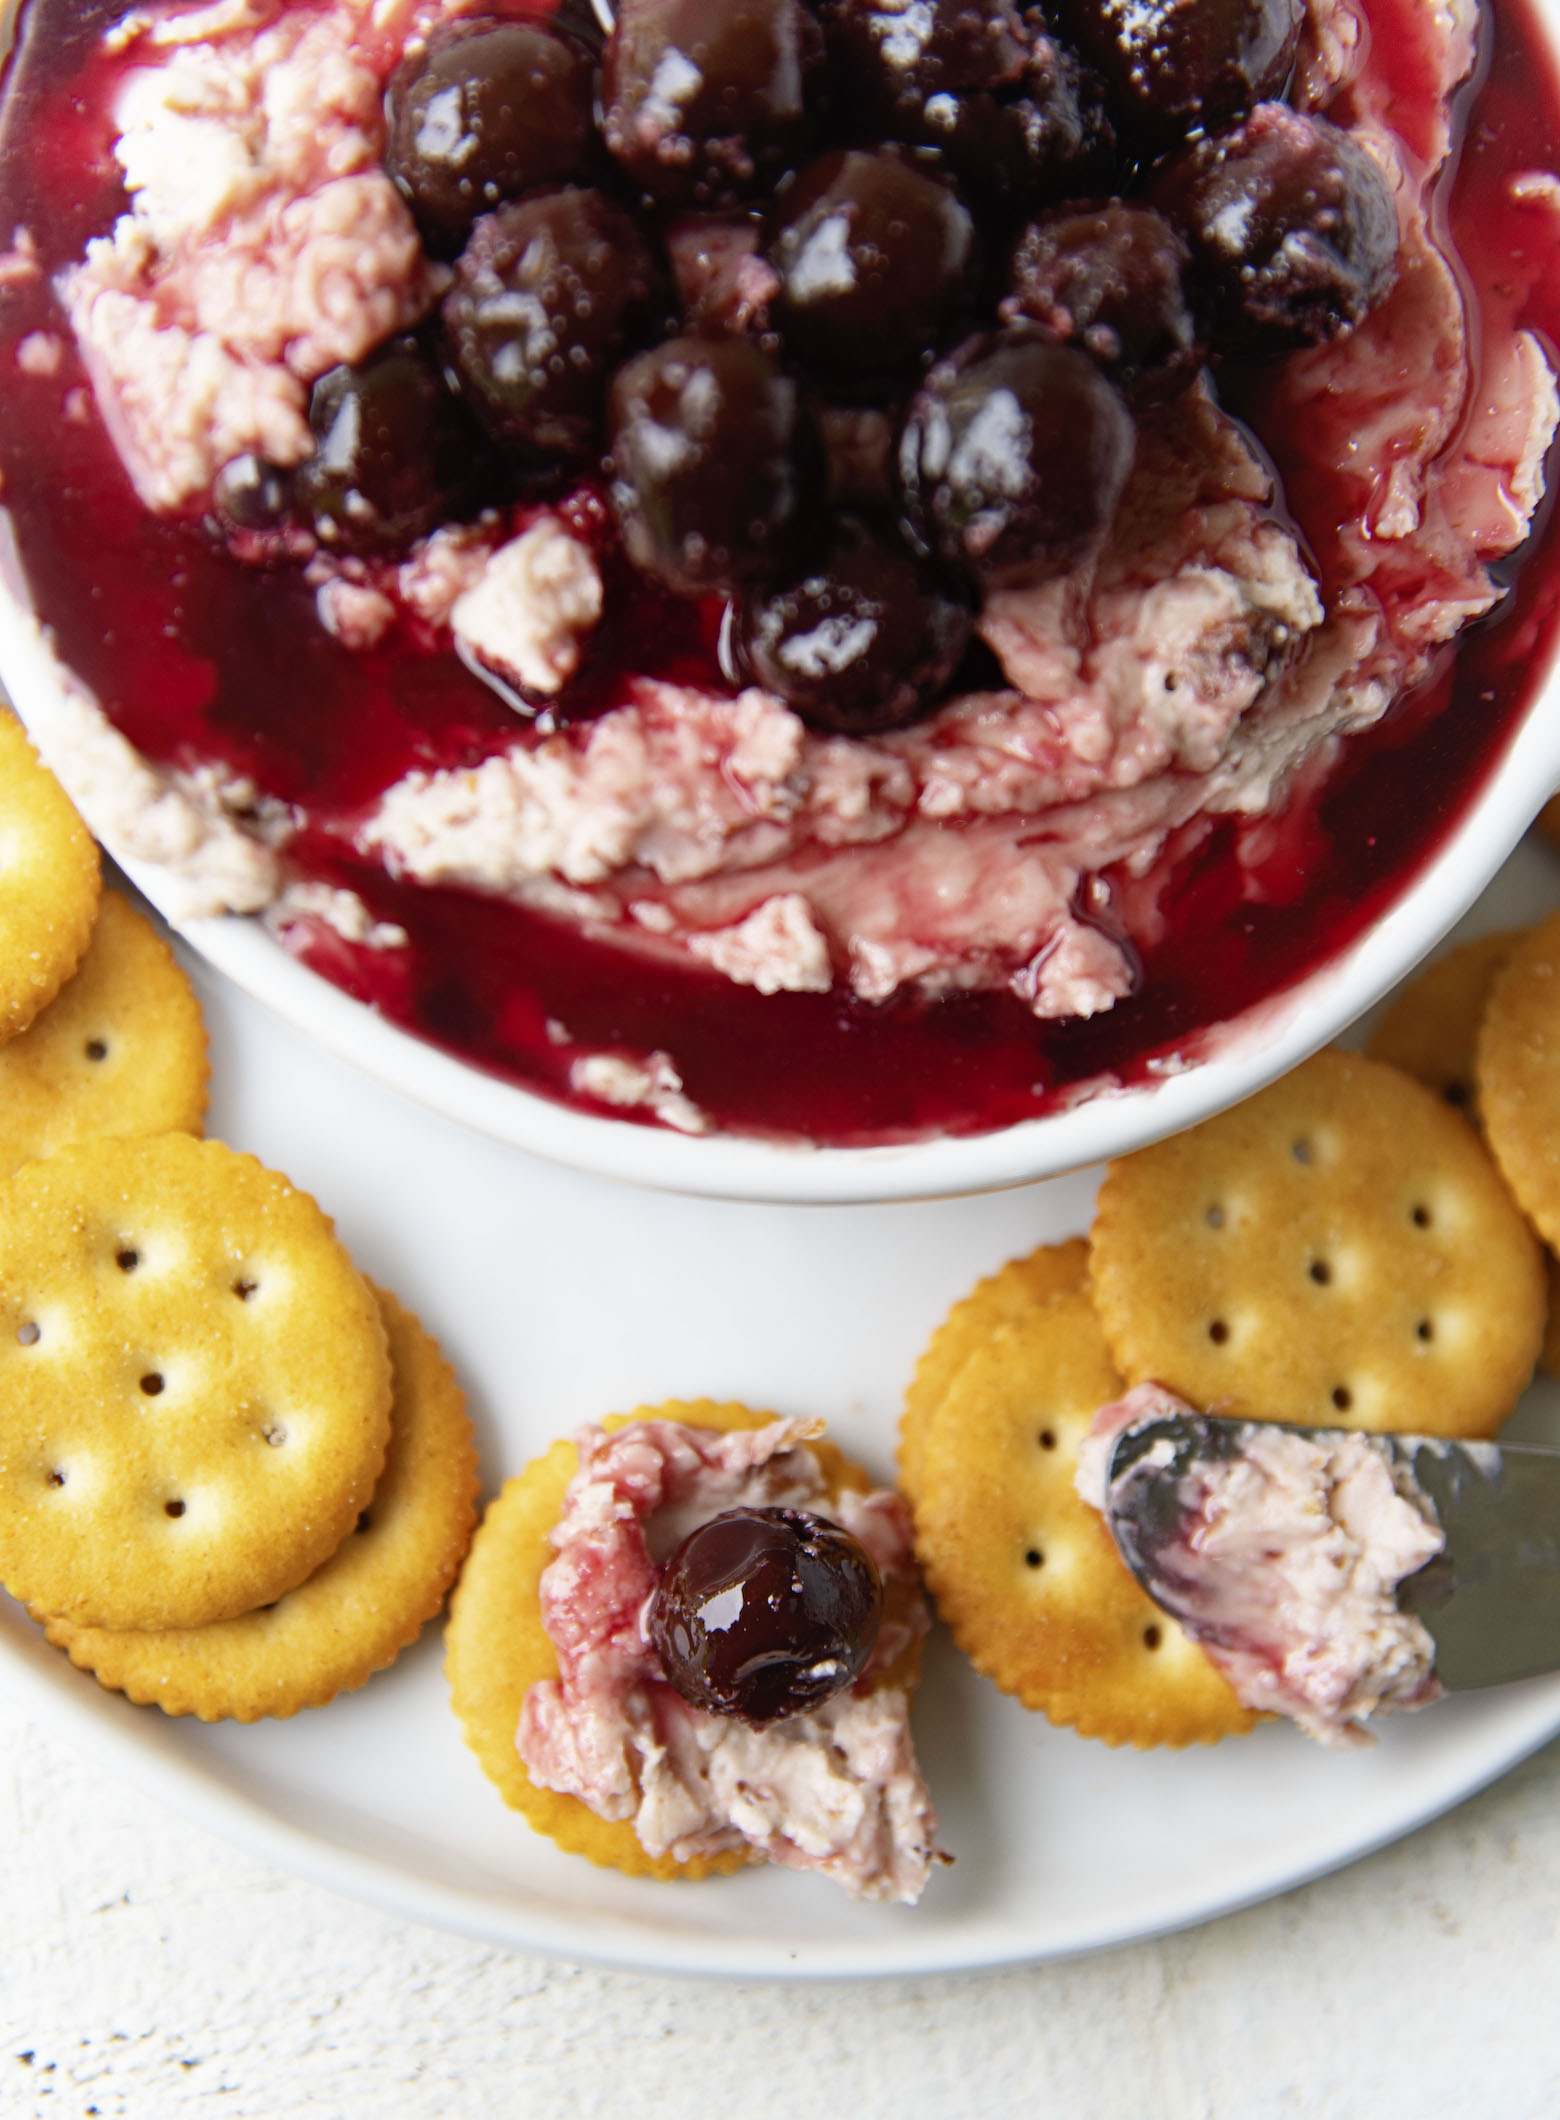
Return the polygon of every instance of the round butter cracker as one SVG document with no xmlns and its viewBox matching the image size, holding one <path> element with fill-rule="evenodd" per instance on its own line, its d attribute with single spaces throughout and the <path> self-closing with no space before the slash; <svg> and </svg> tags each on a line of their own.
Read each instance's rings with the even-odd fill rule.
<svg viewBox="0 0 1560 2120">
<path fill-rule="evenodd" d="M 323 1705 L 390 1664 L 440 1608 L 460 1566 L 476 1519 L 477 1457 L 463 1393 L 435 1341 L 389 1292 L 374 1289 L 389 1342 L 393 1387 L 390 1439 L 381 1476 L 355 1528 L 314 1574 L 270 1606 L 199 1628 L 119 1633 L 46 1620 L 47 1638 L 106 1686 L 171 1714 L 250 1722 Z"/>
<path fill-rule="evenodd" d="M 1517 1202 L 1552 1249 L 1560 1249 L 1560 916 L 1558 912 L 1522 938 L 1493 985 L 1479 1034 L 1476 1063 L 1479 1105 L 1488 1144 Z"/>
<path fill-rule="evenodd" d="M 77 1144 L 0 1182 L 0 1583 L 36 1611 L 93 1627 L 148 1629 L 198 1626 L 270 1603 L 314 1573 L 352 1528 L 378 1480 L 388 1439 L 391 1381 L 384 1329 L 374 1299 L 315 1203 L 281 1176 L 218 1142 L 171 1134 Z"/>
<path fill-rule="evenodd" d="M 1075 1238 L 1058 1244 L 1044 1245 L 986 1277 L 952 1307 L 923 1352 L 909 1388 L 900 1424 L 898 1457 L 901 1489 L 913 1505 L 921 1488 L 924 1438 L 949 1385 L 969 1356 L 996 1326 L 1025 1316 L 1054 1293 L 1087 1285 L 1088 1249 L 1085 1239 Z"/>
<path fill-rule="evenodd" d="M 996 1325 L 967 1359 L 943 1395 L 922 1445 L 923 1492 L 915 1507 L 917 1551 L 940 1613 L 963 1653 L 999 1687 L 1054 1722 L 1114 1745 L 1186 1745 L 1243 1733 L 1256 1721 L 1196 1643 L 1148 1598 L 1127 1571 L 1099 1514 L 1080 1499 L 1074 1487 L 1078 1448 L 1098 1409 L 1124 1389 L 1086 1291 L 1057 1291 L 1018 1318 Z"/>
<path fill-rule="evenodd" d="M 1477 1044 L 1482 1021 L 1497 979 L 1524 939 L 1519 931 L 1500 931 L 1464 944 L 1429 966 L 1400 991 L 1368 1042 L 1369 1055 L 1400 1067 L 1430 1085 L 1482 1127 L 1477 1088 Z M 1548 1375 L 1560 1374 L 1560 1261 L 1550 1249 L 1544 1258 L 1549 1285 L 1548 1317 L 1538 1367 Z"/>
<path fill-rule="evenodd" d="M 1398 1067 L 1439 1092 L 1449 1104 L 1477 1121 L 1475 1054 L 1480 1023 L 1497 974 L 1507 964 L 1521 937 L 1514 931 L 1499 931 L 1466 942 L 1418 972 L 1396 994 L 1366 1043 L 1369 1056 Z"/>
<path fill-rule="evenodd" d="M 87 949 L 99 901 L 100 871 L 96 845 L 56 779 L 41 762 L 19 720 L 0 704 L 0 1043 L 18 1034 L 46 1007 L 76 968 Z"/>
<path fill-rule="evenodd" d="M 81 1139 L 175 1131 L 201 1132 L 209 1075 L 206 1035 L 198 999 L 158 930 L 117 892 L 104 891 L 89 947 L 72 977 L 27 1029 L 0 1048 L 0 1173 Z"/>
<path fill-rule="evenodd" d="M 1091 1238 L 1091 1281 L 1108 1345 L 1129 1384 L 1156 1380 L 1207 1412 L 1399 1433 L 1488 1436 L 1506 1419 L 1531 1375 L 1546 1319 L 1542 1254 L 1469 1124 L 1428 1087 L 1386 1064 L 1330 1048 L 1249 1101 L 1182 1134 L 1113 1163 L 1101 1188 Z"/>
<path fill-rule="evenodd" d="M 573 1795 L 537 1787 L 531 1780 L 515 1746 L 522 1706 L 531 1685 L 558 1676 L 557 1654 L 541 1622 L 540 1576 L 555 1555 L 549 1535 L 562 1516 L 566 1488 L 578 1467 L 577 1446 L 565 1437 L 508 1482 L 482 1518 L 454 1594 L 446 1634 L 446 1670 L 455 1711 L 471 1749 L 506 1803 L 560 1848 L 631 1876 L 694 1880 L 743 1868 L 762 1857 L 743 1848 L 685 1862 L 647 1854 L 629 1821 L 604 1820 Z M 632 1421 L 658 1420 L 728 1430 L 765 1427 L 775 1416 L 729 1403 L 673 1401 L 605 1421 L 608 1430 Z M 864 1491 L 874 1483 L 827 1441 L 813 1440 L 806 1446 L 818 1458 L 831 1491 Z M 884 1673 L 885 1682 L 913 1684 L 913 1662 Z"/>
</svg>

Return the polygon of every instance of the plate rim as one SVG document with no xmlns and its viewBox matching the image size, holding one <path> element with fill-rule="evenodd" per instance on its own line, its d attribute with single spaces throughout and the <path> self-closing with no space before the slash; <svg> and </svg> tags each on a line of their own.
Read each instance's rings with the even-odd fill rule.
<svg viewBox="0 0 1560 2120">
<path fill-rule="evenodd" d="M 1254 1906 L 1335 1873 L 1413 1834 L 1484 1790 L 1560 1734 L 1560 1673 L 1501 1690 L 1506 1712 L 1491 1711 L 1483 1743 L 1471 1732 L 1429 1790 L 1388 1825 L 1350 1836 L 1346 1809 L 1297 1864 L 1279 1852 L 1236 1885 L 1204 1897 L 1188 1891 L 1167 1894 L 1146 1918 L 1108 1913 L 1054 1943 L 1018 1940 L 1009 1948 L 986 1939 L 961 1947 L 957 1932 L 927 1930 L 923 1948 L 911 1920 L 876 1948 L 820 1941 L 805 1952 L 723 1932 L 700 1939 L 656 1928 L 653 1956 L 646 1946 L 647 1924 L 628 1915 L 586 1910 L 565 1919 L 410 1876 L 385 1860 L 357 1852 L 279 1818 L 269 1807 L 181 1755 L 113 1725 L 117 1697 L 81 1693 L 95 1682 L 69 1664 L 48 1668 L 57 1652 L 0 1624 L 0 1675 L 10 1693 L 52 1733 L 177 1816 L 257 1859 L 396 1918 L 410 1920 L 495 1948 L 603 1970 L 726 1981 L 764 1979 L 785 1983 L 959 1976 L 1067 1960 L 1169 1936 Z"/>
</svg>

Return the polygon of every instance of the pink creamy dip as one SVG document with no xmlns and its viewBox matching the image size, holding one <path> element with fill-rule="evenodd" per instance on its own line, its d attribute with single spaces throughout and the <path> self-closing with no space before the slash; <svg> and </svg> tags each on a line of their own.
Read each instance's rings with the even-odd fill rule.
<svg viewBox="0 0 1560 2120">
<path fill-rule="evenodd" d="M 1493 568 L 1522 542 L 1538 506 L 1558 401 L 1545 349 L 1524 320 L 1560 237 L 1560 183 L 1541 166 L 1501 180 L 1528 236 L 1494 288 L 1454 254 L 1443 184 L 1454 151 L 1453 97 L 1474 63 L 1477 0 L 1312 0 L 1291 100 L 1351 129 L 1389 175 L 1401 224 L 1397 286 L 1353 336 L 1219 386 L 1239 420 L 1202 385 L 1146 423 L 1112 538 L 1098 561 L 1042 588 L 992 595 L 980 620 L 989 676 L 910 729 L 866 740 L 819 734 L 769 694 L 720 684 L 703 609 L 641 610 L 628 596 L 598 491 L 441 530 L 395 562 L 316 551 L 309 533 L 229 541 L 325 718 L 353 685 L 324 680 L 344 662 L 394 693 L 383 771 L 362 724 L 325 773 L 314 727 L 271 744 L 292 708 L 265 704 L 252 731 L 242 672 L 184 653 L 128 714 L 78 682 L 48 739 L 51 761 L 110 850 L 161 865 L 183 912 L 263 911 L 287 943 L 393 1012 L 433 1015 L 415 932 L 439 893 L 475 892 L 529 921 L 515 953 L 534 966 L 558 925 L 582 954 L 543 1001 L 505 1004 L 559 1093 L 694 1133 L 716 1124 L 680 1047 L 716 1018 L 698 981 L 782 1002 L 786 1040 L 840 1002 L 858 1050 L 879 1036 L 867 1016 L 964 995 L 977 1041 L 998 1004 L 1032 1027 L 1110 1012 L 1187 918 L 1174 893 L 1210 848 L 1240 872 L 1234 896 L 1264 902 L 1264 865 L 1360 733 L 1421 682 L 1446 676 L 1445 644 L 1501 598 Z M 384 84 L 409 46 L 478 0 L 219 0 L 126 14 L 85 77 L 107 98 L 125 209 L 109 230 L 75 246 L 52 281 L 54 328 L 30 329 L 14 350 L 23 375 L 54 388 L 65 423 L 91 419 L 84 374 L 145 522 L 196 528 L 219 466 L 244 450 L 292 464 L 310 452 L 309 385 L 428 313 L 443 286 L 382 168 Z M 579 1029 L 604 962 L 679 997 L 652 1033 Z M 0 287 L 40 281 L 34 232 L 0 232 Z M 564 701 L 571 681 L 587 689 L 591 715 L 559 726 L 508 714 L 510 703 Z M 465 664 L 470 690 L 428 730 L 415 717 Z M 805 1123 L 823 1139 L 860 1129 L 820 1107 Z"/>
<path fill-rule="evenodd" d="M 576 1797 L 605 1819 L 631 1822 L 647 1854 L 685 1861 L 749 1848 L 784 1866 L 821 1872 L 861 1899 L 915 1902 L 934 1859 L 935 1815 L 911 1745 L 908 1690 L 883 1676 L 927 1630 L 904 1505 L 890 1490 L 830 1493 L 817 1457 L 804 1446 L 822 1430 L 817 1420 L 778 1420 L 758 1429 L 724 1432 L 661 1421 L 630 1424 L 613 1434 L 588 1426 L 576 1438 L 580 1461 L 552 1539 L 558 1555 L 541 1576 L 541 1619 L 558 1655 L 559 1678 L 534 1684 L 525 1699 L 516 1740 L 532 1781 Z M 661 1561 L 694 1529 L 722 1511 L 741 1506 L 803 1508 L 845 1527 L 870 1554 L 884 1582 L 885 1616 L 869 1662 L 856 1685 L 816 1709 L 758 1728 L 690 1706 L 668 1683 L 644 1628 Z"/>
<path fill-rule="evenodd" d="M 1381 1438 L 1350 1432 L 1324 1443 L 1282 1428 L 1250 1424 L 1237 1455 L 1220 1462 L 1199 1462 L 1181 1485 L 1182 1526 L 1174 1540 L 1154 1550 L 1163 1603 L 1203 1647 L 1249 1709 L 1288 1716 L 1323 1744 L 1352 1747 L 1371 1741 L 1363 1725 L 1373 1715 L 1423 1706 L 1439 1698 L 1434 1642 L 1420 1620 L 1397 1609 L 1396 1589 L 1446 1545 L 1431 1503 Z M 1104 1513 L 1111 1456 L 1120 1437 L 1135 1426 L 1193 1411 L 1171 1392 L 1150 1382 L 1100 1410 L 1079 1452 L 1076 1488 L 1086 1503 Z"/>
<path fill-rule="evenodd" d="M 1280 804 L 1298 773 L 1425 675 L 1434 650 L 1498 598 L 1487 566 L 1521 541 L 1538 500 L 1557 400 L 1543 349 L 1496 304 L 1482 314 L 1478 347 L 1431 197 L 1451 145 L 1449 98 L 1473 65 L 1474 0 L 1416 9 L 1421 98 L 1407 107 L 1364 0 L 1314 0 L 1294 100 L 1348 125 L 1388 172 L 1398 201 L 1402 245 L 1396 290 L 1352 337 L 1282 363 L 1264 397 L 1262 431 L 1298 434 L 1329 509 L 1290 518 L 1261 451 L 1201 388 L 1149 426 L 1105 556 L 1061 581 L 989 598 L 980 627 L 1007 680 L 899 734 L 866 741 L 817 735 L 760 690 L 727 695 L 623 673 L 619 703 L 589 723 L 545 736 L 526 726 L 479 764 L 411 772 L 381 793 L 353 834 L 398 876 L 510 895 L 646 953 L 691 958 L 760 991 L 820 991 L 840 977 L 862 998 L 1007 984 L 1042 1018 L 1095 1014 L 1132 988 L 1130 929 L 1155 915 L 1094 902 L 1086 880 L 1110 868 L 1144 871 L 1170 835 L 1200 815 L 1259 815 Z M 338 0 L 328 7 L 225 0 L 209 7 L 135 12 L 112 33 L 129 58 L 114 114 L 130 208 L 59 285 L 103 417 L 146 508 L 159 513 L 199 506 L 221 464 L 249 449 L 285 465 L 309 454 L 308 383 L 424 315 L 440 289 L 401 201 L 380 170 L 382 84 L 407 44 L 472 0 Z M 315 558 L 319 622 L 351 649 L 373 649 L 393 628 L 432 629 L 476 669 L 546 697 L 564 684 L 604 606 L 597 559 L 566 509 L 435 536 L 402 564 Z M 217 797 L 210 831 L 250 836 L 249 863 L 197 846 L 190 883 L 207 908 L 268 904 L 279 890 L 273 840 L 225 814 Z"/>
</svg>

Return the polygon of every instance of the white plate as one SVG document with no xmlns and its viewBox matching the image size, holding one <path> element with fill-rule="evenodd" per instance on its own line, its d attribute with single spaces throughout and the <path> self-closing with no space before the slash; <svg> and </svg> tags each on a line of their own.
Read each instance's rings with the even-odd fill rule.
<svg viewBox="0 0 1560 2120">
<path fill-rule="evenodd" d="M 449 1709 L 433 1637 L 359 1694 L 286 1723 L 209 1730 L 106 1695 L 47 1646 L 17 1606 L 0 1596 L 0 1679 L 43 1717 L 174 1808 L 268 1858 L 402 1914 L 515 1947 L 663 1971 L 802 1976 L 928 1972 L 1022 1961 L 1128 1940 L 1208 1917 L 1348 1861 L 1449 1807 L 1560 1730 L 1560 1677 L 1454 1702 L 1388 1727 L 1377 1751 L 1333 1756 L 1276 1727 L 1208 1752 L 1121 1754 L 1053 1730 L 999 1695 L 937 1640 L 916 1721 L 954 1869 L 934 1877 L 918 1910 L 856 1907 L 827 1883 L 773 1871 L 688 1887 L 630 1881 L 561 1855 L 505 1809 L 467 1752 Z M 978 1199 L 849 1208 L 766 1207 L 654 1195 L 543 1164 L 405 1103 L 322 1053 L 192 959 L 213 1034 L 213 1131 L 257 1152 L 318 1194 L 365 1268 L 398 1290 L 445 1341 L 470 1391 L 490 1488 L 575 1423 L 645 1400 L 710 1394 L 825 1415 L 848 1448 L 888 1475 L 899 1399 L 917 1351 L 950 1300 L 1011 1254 L 1086 1226 L 1093 1188 L 1088 1175 Z M 1530 918 L 1560 900 L 1560 863 L 1526 846 L 1472 917 L 1482 927 Z M 1525 1432 L 1560 1436 L 1560 1394 L 1534 1392 L 1520 1417 Z"/>
</svg>

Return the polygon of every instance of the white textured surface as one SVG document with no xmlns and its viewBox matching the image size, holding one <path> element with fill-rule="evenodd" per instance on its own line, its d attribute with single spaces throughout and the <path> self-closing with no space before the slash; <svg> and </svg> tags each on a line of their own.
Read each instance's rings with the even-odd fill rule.
<svg viewBox="0 0 1560 2120">
<path fill-rule="evenodd" d="M 991 1976 L 794 1988 L 765 1984 L 731 1987 L 584 1971 L 505 1954 L 388 1918 L 263 1867 L 166 1814 L 29 1726 L 0 1698 L 0 2114 L 154 2120 L 186 2113 L 432 2120 L 463 2114 L 615 2120 L 624 2115 L 790 2120 L 824 2094 L 837 2110 L 909 2120 L 1270 2120 L 1552 2120 L 1560 2098 L 1560 2025 L 1552 2005 L 1560 1958 L 1560 1748 L 1550 1750 L 1437 1826 L 1340 1876 L 1191 1934 L 1075 1962 Z"/>
</svg>

